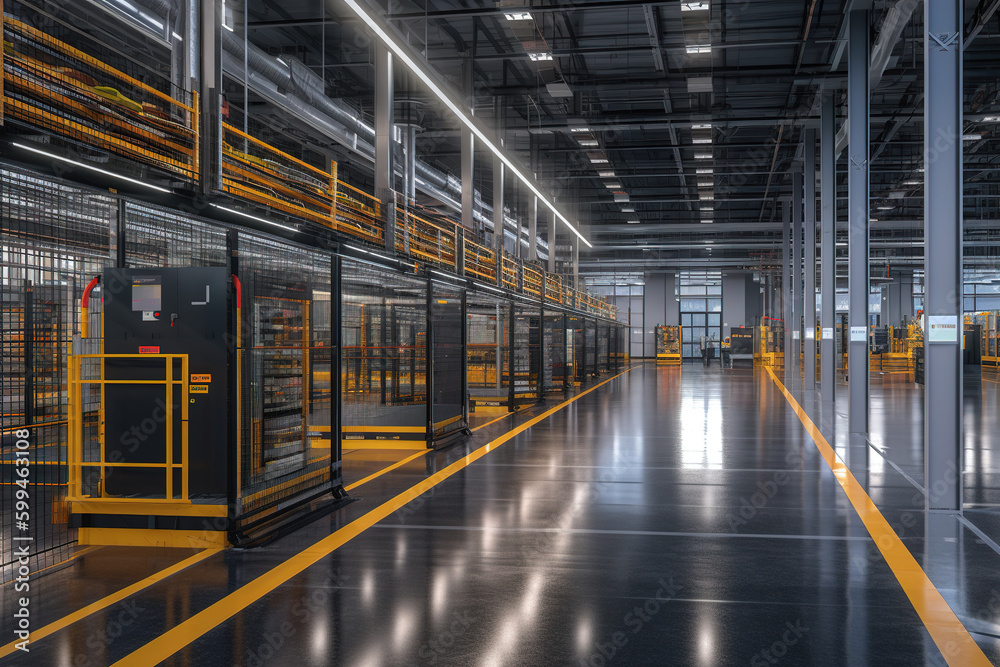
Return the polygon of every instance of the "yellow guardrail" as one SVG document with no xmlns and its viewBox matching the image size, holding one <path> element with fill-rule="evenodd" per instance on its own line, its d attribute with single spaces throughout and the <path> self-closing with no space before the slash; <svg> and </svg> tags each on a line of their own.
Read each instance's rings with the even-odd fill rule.
<svg viewBox="0 0 1000 667">
<path fill-rule="evenodd" d="M 131 503 L 174 501 L 190 503 L 188 487 L 189 475 L 188 434 L 189 379 L 187 354 L 90 354 L 70 356 L 68 366 L 68 483 L 67 500 L 98 502 L 102 500 Z M 134 386 L 145 385 L 163 385 L 165 393 L 165 450 L 163 463 L 132 463 L 108 459 L 105 446 L 104 409 L 105 387 L 113 384 Z M 164 469 L 165 485 L 163 497 L 135 498 L 122 498 L 107 496 L 105 483 L 110 469 Z M 164 379 L 106 379 L 105 363 L 108 359 L 146 361 L 161 359 L 164 363 Z M 96 427 L 97 453 L 96 460 L 87 460 L 87 443 L 84 436 L 84 424 L 88 415 L 97 420 L 90 428 Z M 86 469 L 97 469 L 99 496 L 85 495 L 83 476 Z M 95 405 L 84 406 L 84 387 L 88 385 L 97 387 L 99 399 Z M 174 433 L 175 409 L 174 388 L 180 387 L 180 434 Z M 83 377 L 85 363 L 89 360 L 95 361 L 98 368 L 97 377 Z M 180 438 L 180 462 L 174 461 L 174 442 L 178 434 Z M 174 474 L 181 475 L 181 489 L 179 497 L 174 495 Z M 179 378 L 174 375 L 179 368 Z"/>
</svg>

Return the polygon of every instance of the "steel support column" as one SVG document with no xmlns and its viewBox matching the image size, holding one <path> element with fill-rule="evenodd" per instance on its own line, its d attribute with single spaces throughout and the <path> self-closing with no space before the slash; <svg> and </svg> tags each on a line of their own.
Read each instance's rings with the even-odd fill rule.
<svg viewBox="0 0 1000 667">
<path fill-rule="evenodd" d="M 803 310 L 802 251 L 803 180 L 802 172 L 797 170 L 792 175 L 792 184 L 793 194 L 791 202 L 792 212 L 792 345 L 791 365 L 787 353 L 785 360 L 786 370 L 792 368 L 793 377 L 797 382 L 800 369 L 800 363 L 799 359 L 802 348 L 802 330 Z"/>
<path fill-rule="evenodd" d="M 849 220 L 848 248 L 849 256 L 849 328 L 848 373 L 849 391 L 848 414 L 849 434 L 859 435 L 868 433 L 869 361 L 867 337 L 869 297 L 869 108 L 870 10 L 860 9 L 849 12 L 848 113 L 848 159 L 849 163 L 848 194 Z"/>
<path fill-rule="evenodd" d="M 529 207 L 528 234 L 527 240 L 528 244 L 527 252 L 526 256 L 527 260 L 532 262 L 537 260 L 537 233 L 538 211 L 538 198 L 532 195 L 531 203 Z"/>
<path fill-rule="evenodd" d="M 580 241 L 579 237 L 575 236 L 572 239 L 572 246 L 573 252 L 572 256 L 573 270 L 573 287 L 578 290 L 580 289 L 579 278 L 579 253 Z"/>
<path fill-rule="evenodd" d="M 962 91 L 962 4 L 949 0 L 924 0 L 924 18 L 925 88 L 928 92 L 924 99 L 924 147 L 925 183 L 934 185 L 925 188 L 924 225 L 925 251 L 925 372 L 924 427 L 926 510 L 958 510 L 962 508 L 962 399 L 963 377 L 961 339 L 962 331 L 963 257 L 962 234 Z"/>
<path fill-rule="evenodd" d="M 469 128 L 463 126 L 461 133 L 461 148 L 460 152 L 462 193 L 461 200 L 461 221 L 464 228 L 473 232 L 473 241 L 482 241 L 477 237 L 474 219 L 474 159 L 475 137 Z"/>
<path fill-rule="evenodd" d="M 547 240 L 548 244 L 548 273 L 556 273 L 556 254 L 557 232 L 556 228 L 557 224 L 556 218 L 553 214 L 550 218 L 548 226 L 548 236 Z"/>
<path fill-rule="evenodd" d="M 784 327 L 784 353 L 786 364 L 791 355 L 792 345 L 791 341 L 792 331 L 792 305 L 791 288 L 792 284 L 791 265 L 791 204 L 786 200 L 782 206 L 782 265 L 781 288 L 781 316 Z"/>
<path fill-rule="evenodd" d="M 493 246 L 498 252 L 502 252 L 505 248 L 504 225 L 504 212 L 505 200 L 504 196 L 505 180 L 505 167 L 502 161 L 498 157 L 494 157 L 493 174 L 493 211 L 494 233 Z"/>
<path fill-rule="evenodd" d="M 823 401 L 831 402 L 835 401 L 836 359 L 835 321 L 836 295 L 836 196 L 835 106 L 833 93 L 826 93 L 822 105 L 821 130 L 821 300 L 821 341 L 820 348 L 821 370 L 821 395 Z"/>
<path fill-rule="evenodd" d="M 375 93 L 374 114 L 375 134 L 374 179 L 375 193 L 378 198 L 385 201 L 389 192 L 394 189 L 394 149 L 393 143 L 394 127 L 394 94 L 393 55 L 384 44 L 377 41 L 374 45 L 375 51 Z"/>
<path fill-rule="evenodd" d="M 805 133 L 804 158 L 805 201 L 804 210 L 804 256 L 805 260 L 803 301 L 804 347 L 803 357 L 804 369 L 804 385 L 806 391 L 814 391 L 816 380 L 816 342 L 815 338 L 816 320 L 815 286 L 816 282 L 816 183 L 815 164 L 816 132 L 814 128 L 806 128 Z"/>
</svg>

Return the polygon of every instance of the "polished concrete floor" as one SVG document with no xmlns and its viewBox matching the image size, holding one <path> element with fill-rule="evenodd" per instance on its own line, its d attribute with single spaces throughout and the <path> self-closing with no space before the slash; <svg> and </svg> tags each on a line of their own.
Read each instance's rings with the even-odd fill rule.
<svg viewBox="0 0 1000 667">
<path fill-rule="evenodd" d="M 165 664 L 178 665 L 779 665 L 942 665 L 947 664 L 832 473 L 777 386 L 763 370 L 642 365 L 564 407 L 456 472 L 271 591 L 205 617 L 214 623 L 179 638 Z M 919 484 L 923 450 L 918 445 L 920 388 L 888 380 L 872 381 L 872 442 L 854 451 L 842 436 L 845 406 L 825 406 L 790 378 L 788 387 L 828 438 L 990 660 L 1000 665 L 1000 559 L 987 529 L 953 515 L 925 517 Z M 358 501 L 264 548 L 221 552 L 31 645 L 31 654 L 9 656 L 3 664 L 102 665 L 118 661 L 336 531 L 556 404 L 554 400 L 478 430 L 468 444 L 422 455 L 351 491 Z M 33 582 L 33 628 L 42 626 L 192 555 L 194 551 L 105 548 L 84 554 L 73 566 Z M 988 526 L 999 490 L 989 469 L 966 470 L 971 496 Z M 350 452 L 344 457 L 348 483 L 414 452 Z M 996 429 L 995 394 L 967 401 L 967 425 Z M 989 461 L 990 439 L 973 435 L 966 442 L 972 461 Z M 11 638 L 12 622 L 6 612 L 0 626 Z M 13 609 L 12 591 L 6 590 L 2 608 Z"/>
</svg>

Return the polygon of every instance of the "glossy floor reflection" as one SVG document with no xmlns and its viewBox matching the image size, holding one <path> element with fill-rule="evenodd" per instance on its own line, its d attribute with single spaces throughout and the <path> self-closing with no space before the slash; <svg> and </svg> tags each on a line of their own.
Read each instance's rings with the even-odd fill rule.
<svg viewBox="0 0 1000 667">
<path fill-rule="evenodd" d="M 837 482 L 781 393 L 764 372 L 700 367 L 658 368 L 648 363 L 590 393 L 479 459 L 177 652 L 165 664 L 184 665 L 692 665 L 942 665 L 946 663 Z M 479 431 L 467 445 L 428 454 L 357 488 L 358 501 L 265 548 L 220 553 L 133 597 L 134 616 L 111 637 L 108 629 L 121 618 L 122 604 L 88 618 L 32 646 L 31 665 L 112 664 L 322 538 L 547 407 L 543 405 Z M 903 539 L 963 621 L 980 622 L 973 635 L 990 659 L 1000 665 L 1000 641 L 981 617 L 1000 607 L 992 582 L 1000 557 L 951 515 L 926 521 L 919 507 L 907 507 L 915 490 L 895 467 L 877 464 L 872 454 L 868 489 L 891 523 L 907 524 Z M 75 568 L 38 580 L 39 625 L 52 620 L 113 589 L 114 574 Z M 838 451 L 845 451 L 836 411 L 802 400 Z M 386 465 L 389 458 L 355 455 L 359 475 Z M 133 565 L 154 572 L 157 565 Z"/>
</svg>

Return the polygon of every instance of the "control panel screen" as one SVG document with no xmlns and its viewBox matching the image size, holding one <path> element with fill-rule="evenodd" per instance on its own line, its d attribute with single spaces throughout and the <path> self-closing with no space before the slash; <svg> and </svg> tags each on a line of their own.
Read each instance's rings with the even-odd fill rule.
<svg viewBox="0 0 1000 667">
<path fill-rule="evenodd" d="M 147 276 L 134 276 L 132 283 L 132 311 L 157 311 L 161 310 L 161 276 L 155 275 Z"/>
</svg>

